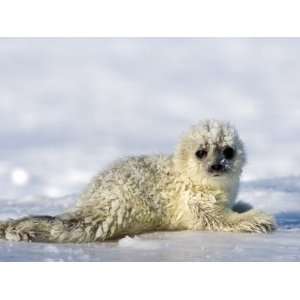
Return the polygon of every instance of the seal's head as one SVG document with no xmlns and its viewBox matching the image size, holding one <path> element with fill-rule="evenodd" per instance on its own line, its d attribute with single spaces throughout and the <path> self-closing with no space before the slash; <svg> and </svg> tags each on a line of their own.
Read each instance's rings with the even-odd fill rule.
<svg viewBox="0 0 300 300">
<path fill-rule="evenodd" d="M 174 157 L 175 168 L 186 177 L 190 179 L 195 184 L 210 184 L 214 185 L 221 183 L 238 180 L 246 160 L 243 144 L 239 137 L 235 128 L 226 122 L 211 120 L 201 122 L 190 129 L 183 137 L 176 150 Z"/>
</svg>

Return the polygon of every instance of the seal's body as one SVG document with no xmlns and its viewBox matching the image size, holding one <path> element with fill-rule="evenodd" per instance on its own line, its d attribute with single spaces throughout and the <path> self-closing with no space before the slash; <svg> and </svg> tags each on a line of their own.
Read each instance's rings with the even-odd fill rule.
<svg viewBox="0 0 300 300">
<path fill-rule="evenodd" d="M 141 156 L 128 158 L 115 163 L 95 177 L 81 196 L 74 210 L 62 215 L 53 217 L 45 216 L 36 216 L 0 223 L 0 236 L 10 240 L 22 240 L 46 242 L 85 242 L 102 241 L 151 231 L 164 230 L 203 230 L 237 232 L 268 232 L 274 229 L 275 225 L 272 217 L 260 212 L 252 210 L 242 213 L 234 212 L 233 208 L 238 190 L 239 180 L 245 160 L 245 154 L 243 145 L 234 128 L 227 123 L 215 121 L 204 121 L 195 126 L 183 137 L 176 150 L 174 155 Z"/>
</svg>

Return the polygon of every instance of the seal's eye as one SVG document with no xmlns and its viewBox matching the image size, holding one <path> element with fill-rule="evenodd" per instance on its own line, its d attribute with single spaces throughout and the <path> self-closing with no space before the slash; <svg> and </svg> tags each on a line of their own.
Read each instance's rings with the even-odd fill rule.
<svg viewBox="0 0 300 300">
<path fill-rule="evenodd" d="M 202 149 L 203 150 L 198 150 L 195 154 L 197 158 L 201 159 L 205 157 L 207 155 L 207 151 Z"/>
<path fill-rule="evenodd" d="M 235 153 L 235 151 L 232 147 L 228 146 L 223 150 L 223 154 L 226 159 L 232 159 L 234 157 Z"/>
</svg>

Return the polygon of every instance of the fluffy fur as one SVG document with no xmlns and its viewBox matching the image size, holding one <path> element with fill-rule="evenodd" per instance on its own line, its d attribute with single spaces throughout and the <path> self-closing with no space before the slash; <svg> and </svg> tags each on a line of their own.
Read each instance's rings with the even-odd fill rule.
<svg viewBox="0 0 300 300">
<path fill-rule="evenodd" d="M 161 230 L 203 230 L 233 232 L 270 232 L 276 227 L 272 217 L 256 210 L 251 210 L 242 213 L 236 212 L 233 209 L 239 185 L 239 180 L 245 161 L 245 153 L 243 145 L 236 131 L 230 124 L 216 121 L 204 121 L 193 127 L 185 134 L 178 145 L 174 155 L 166 156 L 162 155 L 133 157 L 119 161 L 95 177 L 81 196 L 74 210 L 62 215 L 53 217 L 47 216 L 35 216 L 2 222 L 0 226 L 0 237 L 10 240 L 19 240 L 43 242 L 92 242 L 119 238 L 125 235 L 133 235 L 145 232 Z M 223 169 L 214 171 L 212 166 L 217 164 Z M 232 149 L 234 153 L 224 153 L 227 147 Z M 199 150 L 203 152 L 197 154 Z"/>
</svg>

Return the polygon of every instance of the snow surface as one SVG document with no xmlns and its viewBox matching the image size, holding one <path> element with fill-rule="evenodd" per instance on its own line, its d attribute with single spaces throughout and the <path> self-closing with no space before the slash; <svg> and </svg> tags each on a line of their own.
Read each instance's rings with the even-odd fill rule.
<svg viewBox="0 0 300 300">
<path fill-rule="evenodd" d="M 300 84 L 300 39 L 38 39 L 1 39 L 0 44 L 0 206 L 0 219 L 23 216 L 29 214 L 55 214 L 71 207 L 82 189 L 93 175 L 113 160 L 121 156 L 146 153 L 163 153 L 172 152 L 178 139 L 188 126 L 204 118 L 211 118 L 229 120 L 237 126 L 248 150 L 248 164 L 243 175 L 241 191 L 237 200 L 248 202 L 257 208 L 275 214 L 279 225 L 278 231 L 270 235 L 193 232 L 152 233 L 134 237 L 126 237 L 120 241 L 97 244 L 79 245 L 31 244 L 0 241 L 0 261 L 233 261 L 300 261 L 300 172 L 298 168 L 300 159 Z"/>
</svg>

